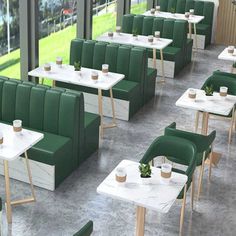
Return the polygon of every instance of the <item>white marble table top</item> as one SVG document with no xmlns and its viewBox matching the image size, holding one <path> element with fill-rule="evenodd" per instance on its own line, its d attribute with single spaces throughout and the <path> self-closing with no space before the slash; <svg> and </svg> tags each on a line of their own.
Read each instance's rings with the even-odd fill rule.
<svg viewBox="0 0 236 236">
<path fill-rule="evenodd" d="M 236 103 L 236 96 L 231 95 L 227 95 L 227 97 L 222 98 L 219 94 L 219 93 L 214 92 L 213 96 L 211 97 L 210 98 L 206 96 L 204 90 L 194 89 L 196 91 L 197 95 L 195 100 L 188 97 L 188 93 L 189 89 L 176 101 L 176 106 L 190 109 L 195 110 L 222 115 L 226 116 L 229 115 L 233 108 Z"/>
<path fill-rule="evenodd" d="M 177 13 L 173 14 L 169 12 L 161 12 L 161 11 L 157 13 L 156 11 L 155 14 L 151 14 L 150 10 L 142 14 L 145 16 L 151 16 L 167 18 L 178 20 L 185 20 L 189 22 L 187 23 L 191 23 L 196 24 L 203 20 L 204 18 L 204 16 L 194 15 L 189 17 L 189 19 L 186 18 L 184 14 Z"/>
<path fill-rule="evenodd" d="M 187 176 L 182 174 L 172 172 L 172 175 L 169 183 L 163 182 L 160 175 L 160 169 L 158 168 L 152 167 L 152 175 L 149 181 L 151 181 L 147 184 L 142 183 L 138 167 L 140 163 L 135 162 L 127 160 L 123 160 L 105 179 L 97 188 L 97 192 L 110 197 L 116 199 L 132 203 L 138 206 L 144 207 L 150 209 L 163 213 L 167 213 L 175 201 L 187 181 Z M 117 167 L 125 167 L 127 174 L 127 179 L 125 183 L 118 183 L 115 179 L 115 173 Z"/>
<path fill-rule="evenodd" d="M 62 67 L 57 66 L 55 63 L 50 63 L 51 67 L 51 71 L 48 72 L 44 70 L 44 66 L 39 67 L 33 70 L 28 73 L 29 76 L 47 78 L 49 79 L 67 83 L 84 86 L 99 89 L 105 90 L 109 90 L 111 88 L 115 85 L 125 77 L 125 75 L 116 73 L 109 72 L 108 75 L 103 75 L 102 71 L 93 69 L 87 68 L 82 67 L 80 75 L 76 72 L 74 71 L 74 67 L 70 65 L 62 65 Z M 92 71 L 96 71 L 98 72 L 99 78 L 96 82 L 91 79 L 91 73 Z"/>
<path fill-rule="evenodd" d="M 218 57 L 218 59 L 231 61 L 236 62 L 236 49 L 234 49 L 234 53 L 232 54 L 228 53 L 228 48 L 225 48 L 220 54 Z"/>
<path fill-rule="evenodd" d="M 169 45 L 174 41 L 170 39 L 161 38 L 157 39 L 154 36 L 154 40 L 153 43 L 148 42 L 148 36 L 138 35 L 138 40 L 134 39 L 132 34 L 123 33 L 117 34 L 118 33 L 114 33 L 114 35 L 112 38 L 108 37 L 108 33 L 106 33 L 96 39 L 99 41 L 102 41 L 111 43 L 128 44 L 126 45 L 138 46 L 147 48 L 160 50 L 163 49 Z"/>
<path fill-rule="evenodd" d="M 22 154 L 33 146 L 42 139 L 43 139 L 44 135 L 41 133 L 25 129 L 24 128 L 20 134 L 13 131 L 13 126 L 1 123 L 0 124 L 0 130 L 3 134 L 3 143 L 0 147 L 0 159 L 11 161 L 18 159 L 21 154 Z"/>
</svg>

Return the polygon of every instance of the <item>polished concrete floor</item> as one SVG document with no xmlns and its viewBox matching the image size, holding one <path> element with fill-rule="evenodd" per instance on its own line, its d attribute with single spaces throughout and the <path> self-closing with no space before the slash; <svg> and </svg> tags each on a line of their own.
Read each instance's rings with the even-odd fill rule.
<svg viewBox="0 0 236 236">
<path fill-rule="evenodd" d="M 211 46 L 207 50 L 198 52 L 194 57 L 194 62 L 187 67 L 174 79 L 167 79 L 166 84 L 157 84 L 156 95 L 154 99 L 135 115 L 135 117 L 129 122 L 118 121 L 118 128 L 105 131 L 105 135 L 99 151 L 92 156 L 76 171 L 54 192 L 47 191 L 36 187 L 37 203 L 13 207 L 13 222 L 12 227 L 7 227 L 5 213 L 3 211 L 3 235 L 30 236 L 66 236 L 72 235 L 85 223 L 90 219 L 94 221 L 94 235 L 101 236 L 133 236 L 135 229 L 135 209 L 134 205 L 104 197 L 96 193 L 96 188 L 115 166 L 123 159 L 139 161 L 154 138 L 163 134 L 163 128 L 175 120 L 179 128 L 193 131 L 194 119 L 194 113 L 190 110 L 177 108 L 175 103 L 179 96 L 189 87 L 200 88 L 204 81 L 215 70 L 220 69 L 228 72 L 231 64 L 217 59 L 218 54 L 224 48 L 220 46 Z M 236 163 L 236 137 L 231 145 L 227 145 L 227 138 L 229 122 L 210 121 L 210 130 L 217 129 L 217 136 L 214 149 L 223 154 L 218 167 L 213 169 L 212 180 L 209 184 L 205 173 L 203 184 L 203 189 L 200 201 L 196 203 L 194 211 L 191 214 L 188 195 L 184 227 L 184 235 L 232 236 L 236 234 L 236 177 L 235 173 Z M 145 236 L 167 236 L 178 235 L 180 210 L 180 203 L 176 202 L 168 214 L 159 214 L 153 211 L 147 211 Z M 29 185 L 13 180 L 11 186 L 13 198 L 19 198 L 29 193 Z M 0 196 L 5 200 L 4 178 L 0 176 Z"/>
</svg>

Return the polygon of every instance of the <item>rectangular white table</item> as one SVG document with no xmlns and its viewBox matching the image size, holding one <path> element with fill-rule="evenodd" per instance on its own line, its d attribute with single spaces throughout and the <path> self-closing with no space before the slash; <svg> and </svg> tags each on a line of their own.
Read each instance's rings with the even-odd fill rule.
<svg viewBox="0 0 236 236">
<path fill-rule="evenodd" d="M 196 99 L 194 100 L 188 97 L 189 88 L 176 102 L 176 106 L 193 110 L 204 113 L 203 114 L 202 123 L 201 133 L 206 136 L 208 132 L 208 128 L 209 114 L 228 116 L 232 110 L 232 116 L 234 117 L 235 112 L 236 96 L 231 95 L 227 95 L 227 97 L 223 98 L 218 94 L 220 93 L 214 92 L 214 93 L 212 97 L 210 97 L 210 101 L 206 96 L 204 90 L 195 89 L 195 90 L 197 94 Z M 213 164 L 216 165 L 219 160 L 219 154 L 215 153 L 215 155 L 212 160 Z M 232 123 L 231 126 L 233 125 Z"/>
<path fill-rule="evenodd" d="M 148 16 L 152 16 L 166 18 L 178 20 L 184 20 L 188 21 L 189 27 L 189 35 L 191 39 L 192 37 L 192 25 L 193 23 L 194 29 L 195 44 L 195 48 L 196 50 L 198 45 L 197 42 L 197 36 L 196 25 L 204 19 L 204 16 L 194 15 L 192 15 L 188 18 L 185 17 L 185 14 L 177 13 L 164 12 L 160 11 L 160 12 L 155 11 L 155 14 L 151 14 L 150 10 L 146 12 L 142 15 Z"/>
<path fill-rule="evenodd" d="M 154 40 L 153 43 L 148 42 L 148 36 L 138 35 L 138 39 L 134 39 L 132 34 L 124 33 L 114 33 L 114 35 L 112 38 L 108 36 L 108 33 L 106 33 L 96 39 L 99 41 L 102 41 L 112 43 L 116 43 L 143 47 L 151 49 L 153 49 L 153 65 L 155 69 L 156 67 L 156 50 L 160 50 L 160 56 L 162 67 L 162 76 L 163 82 L 165 78 L 164 67 L 163 49 L 165 48 L 173 42 L 173 40 L 169 39 L 162 38 L 156 39 L 154 36 Z"/>
<path fill-rule="evenodd" d="M 37 77 L 46 78 L 53 80 L 53 84 L 55 87 L 55 81 L 58 81 L 71 84 L 83 86 L 98 89 L 98 100 L 99 114 L 101 118 L 101 130 L 100 134 L 103 135 L 104 128 L 109 128 L 116 127 L 116 122 L 114 102 L 113 96 L 112 87 L 122 80 L 125 76 L 121 74 L 109 72 L 108 75 L 103 75 L 102 71 L 88 68 L 81 68 L 80 74 L 74 71 L 74 67 L 70 65 L 62 65 L 62 67 L 57 66 L 55 63 L 50 63 L 51 67 L 51 71 L 45 71 L 43 66 L 37 68 L 33 70 L 28 73 L 29 76 Z M 110 94 L 112 109 L 112 113 L 113 115 L 112 120 L 113 120 L 112 124 L 106 125 L 103 122 L 103 109 L 102 94 L 102 90 L 109 90 Z M 99 77 L 98 81 L 93 81 L 91 78 L 91 74 L 92 70 L 98 72 Z"/>
<path fill-rule="evenodd" d="M 119 200 L 131 203 L 137 206 L 136 236 L 144 236 L 145 220 L 145 216 L 146 208 L 162 213 L 167 213 L 177 198 L 179 194 L 184 187 L 187 181 L 187 176 L 179 173 L 172 172 L 172 176 L 170 182 L 166 183 L 161 180 L 160 172 L 159 168 L 152 167 L 152 175 L 148 184 L 143 184 L 140 176 L 139 167 L 140 163 L 127 160 L 123 160 L 105 179 L 97 188 L 97 192 L 106 196 Z M 122 167 L 126 169 L 127 175 L 127 179 L 125 183 L 118 183 L 115 178 L 116 168 L 118 167 Z"/>
<path fill-rule="evenodd" d="M 11 125 L 7 125 L 0 122 L 0 130 L 3 134 L 3 143 L 0 149 L 0 159 L 4 161 L 5 189 L 6 187 L 6 210 L 8 223 L 12 223 L 12 208 L 11 210 L 12 205 L 17 205 L 31 202 L 35 202 L 36 200 L 35 194 L 32 181 L 31 172 L 27 152 L 28 148 L 29 149 L 42 139 L 45 136 L 41 133 L 24 129 L 22 130 L 21 134 L 17 134 L 17 133 L 13 131 L 13 127 Z M 23 153 L 25 156 L 26 165 L 32 194 L 32 196 L 26 199 L 14 201 L 11 201 L 10 188 L 9 169 L 8 164 L 9 166 L 9 161 L 13 161 L 19 158 Z"/>
<path fill-rule="evenodd" d="M 228 48 L 226 48 L 219 54 L 218 59 L 222 60 L 231 61 L 234 63 L 236 63 L 236 49 L 234 49 L 234 53 L 232 54 L 228 53 Z M 233 65 L 231 68 L 231 73 L 235 72 L 234 71 Z"/>
</svg>

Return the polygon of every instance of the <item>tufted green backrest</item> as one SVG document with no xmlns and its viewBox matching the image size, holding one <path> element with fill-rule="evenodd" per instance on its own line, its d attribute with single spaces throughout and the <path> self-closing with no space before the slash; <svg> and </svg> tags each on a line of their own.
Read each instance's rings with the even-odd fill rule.
<svg viewBox="0 0 236 236">
<path fill-rule="evenodd" d="M 142 34 L 143 24 L 144 16 L 142 15 L 136 15 L 135 17 L 134 15 L 133 22 L 132 32 L 129 33 L 131 33 L 135 32 L 140 35 Z"/>
<path fill-rule="evenodd" d="M 203 15 L 204 3 L 204 1 L 195 1 L 194 6 L 194 14 L 199 15 Z"/>
<path fill-rule="evenodd" d="M 81 62 L 82 58 L 82 51 L 84 40 L 80 39 L 75 39 L 71 41 L 70 50 L 70 65 L 74 65 L 74 62 Z"/>
<path fill-rule="evenodd" d="M 172 46 L 173 45 L 174 47 L 183 48 L 187 43 L 187 31 L 188 25 L 187 21 L 178 20 L 174 22 L 173 40 Z"/>
<path fill-rule="evenodd" d="M 103 42 L 99 42 L 95 44 L 94 48 L 93 61 L 93 66 L 91 66 L 95 69 L 101 70 L 102 68 L 102 64 L 104 64 L 106 52 L 106 49 L 107 43 Z"/>
<path fill-rule="evenodd" d="M 155 31 L 160 31 L 160 36 L 162 37 L 163 26 L 164 22 L 164 18 L 156 17 L 153 22 L 153 35 Z"/>
<path fill-rule="evenodd" d="M 59 89 L 52 89 L 46 86 L 36 85 L 32 83 L 26 83 L 21 81 L 11 80 L 4 80 L 0 78 L 0 116 L 2 121 L 12 123 L 13 120 L 20 119 L 23 121 L 23 126 L 34 129 L 68 137 L 72 139 L 73 147 L 73 167 L 76 168 L 78 164 L 79 160 L 83 153 L 84 137 L 84 105 L 83 94 L 79 93 L 75 93 L 65 92 Z"/>
<path fill-rule="evenodd" d="M 125 79 L 127 79 L 129 75 L 129 69 L 130 55 L 130 51 L 131 51 L 129 47 L 125 46 L 120 46 L 118 50 L 117 57 L 117 65 L 116 72 L 119 73 L 123 74 L 125 75 Z"/>
<path fill-rule="evenodd" d="M 190 9 L 194 9 L 194 5 L 195 1 L 193 0 L 186 0 L 186 5 L 185 10 L 187 13 Z"/>
<path fill-rule="evenodd" d="M 168 9 L 168 0 L 159 0 L 160 8 L 160 10 L 166 12 Z"/>
<path fill-rule="evenodd" d="M 213 24 L 214 8 L 214 3 L 212 2 L 204 2 L 203 16 L 205 17 L 202 22 L 203 24 L 207 24 L 211 25 Z"/>
<path fill-rule="evenodd" d="M 105 63 L 108 64 L 109 64 L 109 70 L 112 72 L 116 72 L 117 64 L 117 57 L 119 46 L 118 44 L 108 44 L 106 47 Z"/>
<path fill-rule="evenodd" d="M 177 0 L 176 7 L 176 12 L 178 13 L 180 13 L 184 14 L 185 13 L 186 1 L 187 0 Z"/>
<path fill-rule="evenodd" d="M 176 12 L 176 10 L 177 0 L 168 0 L 168 4 L 167 9 L 168 12 L 173 12 L 171 13 Z"/>
<path fill-rule="evenodd" d="M 83 67 L 92 68 L 93 64 L 93 57 L 94 51 L 95 41 L 91 40 L 86 40 L 88 41 L 84 41 L 82 51 L 82 55 L 81 64 Z"/>
<path fill-rule="evenodd" d="M 133 25 L 133 21 L 134 15 L 132 14 L 127 14 L 123 16 L 122 19 L 122 32 L 127 33 L 132 33 Z"/>
<path fill-rule="evenodd" d="M 146 16 L 148 17 L 144 17 L 143 22 L 142 36 L 143 35 L 147 35 L 145 36 L 152 35 L 153 31 L 153 25 L 154 17 L 150 16 Z"/>
<path fill-rule="evenodd" d="M 173 37 L 173 33 L 175 20 L 171 19 L 165 19 L 164 21 L 163 28 L 162 37 L 165 38 L 172 39 Z"/>
</svg>

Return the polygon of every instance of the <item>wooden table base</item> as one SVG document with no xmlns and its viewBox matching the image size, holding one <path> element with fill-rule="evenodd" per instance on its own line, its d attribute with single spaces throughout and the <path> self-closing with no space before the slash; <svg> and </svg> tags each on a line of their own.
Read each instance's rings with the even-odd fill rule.
<svg viewBox="0 0 236 236">
<path fill-rule="evenodd" d="M 136 236 L 144 236 L 145 224 L 145 220 L 146 208 L 138 206 L 136 212 Z"/>
<path fill-rule="evenodd" d="M 217 165 L 219 162 L 222 155 L 221 153 L 213 152 L 212 157 L 212 165 L 213 167 L 217 167 Z M 208 157 L 205 162 L 205 164 L 210 165 L 210 160 Z"/>
<path fill-rule="evenodd" d="M 30 186 L 31 188 L 32 196 L 28 198 L 20 200 L 12 201 L 11 202 L 10 185 L 9 168 L 9 164 L 7 160 L 4 160 L 4 169 L 5 181 L 6 199 L 6 211 L 8 224 L 11 224 L 12 222 L 12 206 L 28 203 L 35 202 L 36 200 L 34 189 L 32 181 L 32 177 L 29 162 L 27 152 L 25 152 L 25 157 L 26 167 L 29 179 Z"/>
</svg>

